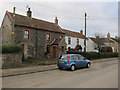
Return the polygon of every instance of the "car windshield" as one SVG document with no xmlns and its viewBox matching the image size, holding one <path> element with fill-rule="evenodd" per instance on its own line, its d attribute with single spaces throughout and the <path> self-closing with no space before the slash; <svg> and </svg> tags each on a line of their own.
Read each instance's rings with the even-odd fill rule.
<svg viewBox="0 0 120 90">
<path fill-rule="evenodd" d="M 58 59 L 64 60 L 68 60 L 68 56 L 67 55 L 63 55 Z"/>
</svg>

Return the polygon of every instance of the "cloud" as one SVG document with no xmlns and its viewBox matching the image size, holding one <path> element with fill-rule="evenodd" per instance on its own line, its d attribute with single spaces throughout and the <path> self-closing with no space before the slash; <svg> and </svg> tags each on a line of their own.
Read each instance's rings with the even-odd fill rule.
<svg viewBox="0 0 120 90">
<path fill-rule="evenodd" d="M 29 0 L 33 2 L 30 2 L 27 0 L 23 2 L 12 2 L 0 3 L 2 6 L 0 4 L 0 21 L 2 21 L 5 11 L 8 10 L 12 12 L 12 9 L 15 5 L 16 7 L 16 13 L 23 14 L 21 15 L 26 15 L 26 11 L 27 11 L 26 7 L 28 4 L 30 8 L 31 7 L 32 12 L 32 16 L 36 18 L 52 22 L 54 22 L 54 17 L 56 17 L 57 16 L 59 20 L 59 25 L 63 28 L 64 28 L 77 31 L 79 32 L 82 28 L 84 31 L 84 14 L 86 11 L 88 15 L 87 20 L 87 35 L 89 36 L 93 36 L 93 34 L 97 32 L 102 33 L 106 35 L 106 33 L 110 32 L 112 36 L 114 36 L 118 33 L 117 22 L 118 24 L 117 18 L 118 20 L 117 2 L 76 2 L 78 1 L 74 2 L 34 2 L 33 0 Z"/>
</svg>

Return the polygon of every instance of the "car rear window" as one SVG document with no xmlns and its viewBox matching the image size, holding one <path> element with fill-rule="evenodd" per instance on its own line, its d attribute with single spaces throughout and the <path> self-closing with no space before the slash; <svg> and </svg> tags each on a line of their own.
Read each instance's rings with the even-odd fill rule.
<svg viewBox="0 0 120 90">
<path fill-rule="evenodd" d="M 79 60 L 79 59 L 78 55 L 73 55 L 75 56 L 71 56 L 71 60 Z"/>
<path fill-rule="evenodd" d="M 68 56 L 67 55 L 63 55 L 58 59 L 64 60 L 68 60 Z"/>
</svg>

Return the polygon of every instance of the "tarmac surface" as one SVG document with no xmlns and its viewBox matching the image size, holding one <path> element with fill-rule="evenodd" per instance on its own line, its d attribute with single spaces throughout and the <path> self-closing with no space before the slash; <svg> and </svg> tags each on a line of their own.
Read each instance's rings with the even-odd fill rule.
<svg viewBox="0 0 120 90">
<path fill-rule="evenodd" d="M 53 70 L 54 70 L 58 68 L 56 64 L 52 64 L 54 65 L 43 65 L 37 66 L 39 65 L 35 66 L 33 66 L 29 67 L 31 66 L 27 67 L 20 68 L 8 69 L 3 69 L 2 72 L 2 77 L 6 77 L 11 76 L 20 75 L 33 73 L 46 71 Z M 101 62 L 105 61 L 104 62 L 111 60 L 117 59 L 119 58 L 107 58 L 103 59 L 100 59 L 92 61 L 90 62 L 92 63 L 96 63 Z"/>
<path fill-rule="evenodd" d="M 5 71 L 3 71 L 5 76 L 2 79 L 3 83 L 2 84 L 3 88 L 118 88 L 118 60 L 117 58 L 113 58 L 109 59 L 108 57 L 108 59 L 93 61 L 92 64 L 91 68 L 88 68 L 78 69 L 72 72 L 73 71 L 63 70 L 59 70 L 56 65 L 54 65 L 44 66 L 46 68 L 50 68 L 45 70 L 42 69 L 40 70 L 41 67 L 44 67 L 42 66 L 38 66 L 33 68 L 39 71 L 32 73 L 31 74 L 30 71 L 34 69 L 31 67 L 32 69 L 29 68 L 29 72 L 30 73 L 25 74 L 26 73 L 19 75 L 17 74 L 11 75 L 12 73 L 7 76 L 5 73 Z M 21 72 L 23 73 L 22 70 Z M 28 68 L 27 69 L 24 70 L 27 70 Z M 7 70 L 6 72 L 7 74 Z M 18 73 L 17 71 L 16 73 Z"/>
</svg>

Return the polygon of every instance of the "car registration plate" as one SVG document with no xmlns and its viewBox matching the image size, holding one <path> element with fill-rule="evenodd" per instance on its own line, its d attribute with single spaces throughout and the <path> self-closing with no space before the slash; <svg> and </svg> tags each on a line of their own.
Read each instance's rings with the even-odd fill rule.
<svg viewBox="0 0 120 90">
<path fill-rule="evenodd" d="M 65 63 L 62 61 L 60 61 L 60 63 Z"/>
</svg>

